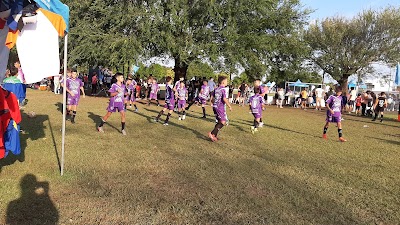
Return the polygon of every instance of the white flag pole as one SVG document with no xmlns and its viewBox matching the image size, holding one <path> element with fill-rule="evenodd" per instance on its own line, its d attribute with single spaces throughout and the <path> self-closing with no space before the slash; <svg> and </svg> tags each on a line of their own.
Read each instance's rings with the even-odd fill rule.
<svg viewBox="0 0 400 225">
<path fill-rule="evenodd" d="M 64 62 L 63 89 L 63 109 L 62 128 L 62 144 L 61 149 L 62 149 L 60 171 L 61 172 L 61 176 L 63 176 L 64 172 L 64 161 L 65 141 L 65 137 L 66 117 L 66 89 L 67 69 L 67 48 L 68 38 L 68 34 L 66 34 L 64 38 Z"/>
</svg>

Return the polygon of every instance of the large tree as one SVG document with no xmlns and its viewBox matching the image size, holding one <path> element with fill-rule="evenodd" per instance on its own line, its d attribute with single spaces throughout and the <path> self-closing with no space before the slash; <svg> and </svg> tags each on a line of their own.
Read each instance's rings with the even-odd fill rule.
<svg viewBox="0 0 400 225">
<path fill-rule="evenodd" d="M 391 63 L 399 59 L 400 53 L 400 8 L 391 7 L 380 11 L 368 10 L 351 19 L 342 18 L 340 17 L 328 18 L 320 22 L 316 22 L 310 25 L 305 35 L 305 39 L 313 51 L 309 58 L 324 72 L 332 76 L 341 86 L 346 93 L 347 91 L 348 77 L 368 67 L 373 62 Z"/>
</svg>

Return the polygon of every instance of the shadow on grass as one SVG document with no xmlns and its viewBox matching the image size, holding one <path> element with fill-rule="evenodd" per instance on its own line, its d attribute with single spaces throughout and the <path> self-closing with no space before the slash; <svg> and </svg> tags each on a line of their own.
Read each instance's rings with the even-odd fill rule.
<svg viewBox="0 0 400 225">
<path fill-rule="evenodd" d="M 63 111 L 63 103 L 59 102 L 54 105 L 57 107 L 57 111 L 59 111 L 62 115 Z"/>
<path fill-rule="evenodd" d="M 180 128 L 184 130 L 188 130 L 192 132 L 196 135 L 197 138 L 205 140 L 208 140 L 208 137 L 202 134 L 196 130 L 192 129 L 182 125 L 170 121 L 168 123 L 169 125 L 174 126 Z M 154 118 L 146 115 L 139 112 L 135 112 L 135 114 L 139 115 L 146 118 L 149 122 L 153 122 L 155 117 Z M 145 108 L 145 110 L 149 111 L 150 112 L 157 113 L 158 115 L 159 111 L 158 113 L 157 111 Z M 130 110 L 128 110 L 131 112 L 134 112 Z"/>
<path fill-rule="evenodd" d="M 396 145 L 400 147 L 400 141 L 390 140 L 383 139 L 381 138 L 373 137 L 369 136 L 369 138 L 367 135 L 367 138 L 375 139 L 376 140 L 386 142 L 391 144 Z"/>
<path fill-rule="evenodd" d="M 49 191 L 50 187 L 48 182 L 38 182 L 36 176 L 31 174 L 27 174 L 22 178 L 20 182 L 21 194 L 20 198 L 12 201 L 8 204 L 6 215 L 6 224 L 14 225 L 43 224 L 58 224 L 59 218 L 59 213 L 57 209 L 51 199 L 49 195 Z"/>
<path fill-rule="evenodd" d="M 278 129 L 279 130 L 288 132 L 293 133 L 304 135 L 308 137 L 310 137 L 321 138 L 322 136 L 323 135 L 319 136 L 318 136 L 310 134 L 309 134 L 302 132 L 296 131 L 281 127 L 275 126 L 270 124 L 266 124 L 265 127 L 269 127 L 274 129 Z"/>
<path fill-rule="evenodd" d="M 21 151 L 20 155 L 15 156 L 11 153 L 4 159 L 0 160 L 0 173 L 2 167 L 11 165 L 15 163 L 16 161 L 23 162 L 25 161 L 25 152 L 27 145 L 28 138 L 33 141 L 41 139 L 46 137 L 46 136 L 44 131 L 46 127 L 44 124 L 47 120 L 50 130 L 54 148 L 59 168 L 60 168 L 60 163 L 57 150 L 56 142 L 53 131 L 51 123 L 49 119 L 48 115 L 37 115 L 33 118 L 29 118 L 26 113 L 22 112 L 22 116 L 21 129 L 23 131 L 20 135 L 20 139 Z"/>
<path fill-rule="evenodd" d="M 99 125 L 101 121 L 102 116 L 92 113 L 94 112 L 88 112 L 88 117 L 93 120 L 94 124 L 94 128 L 97 130 L 97 125 Z M 105 123 L 105 124 L 118 131 L 119 133 L 120 131 L 121 130 L 111 124 L 109 123 Z M 118 114 L 119 117 L 119 113 L 112 113 L 114 114 Z"/>
</svg>

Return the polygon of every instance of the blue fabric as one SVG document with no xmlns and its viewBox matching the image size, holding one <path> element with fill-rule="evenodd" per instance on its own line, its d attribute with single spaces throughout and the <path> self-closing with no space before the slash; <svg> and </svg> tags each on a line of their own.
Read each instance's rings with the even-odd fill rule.
<svg viewBox="0 0 400 225">
<path fill-rule="evenodd" d="M 396 69 L 395 81 L 395 85 L 400 86 L 400 66 L 398 63 Z"/>
<path fill-rule="evenodd" d="M 21 152 L 20 139 L 19 135 L 20 131 L 20 126 L 17 124 L 15 122 L 12 118 L 9 122 L 6 132 L 4 134 L 4 145 L 6 150 L 5 152 L 5 156 L 7 156 L 10 151 L 15 155 L 19 155 Z"/>
<path fill-rule="evenodd" d="M 15 94 L 20 104 L 26 97 L 26 85 L 21 83 L 4 83 L 2 85 L 4 89 Z"/>
<path fill-rule="evenodd" d="M 62 16 L 63 17 L 66 24 L 66 32 L 70 31 L 69 30 L 69 7 L 58 0 L 35 0 L 39 7 Z"/>
<path fill-rule="evenodd" d="M 11 12 L 9 17 L 7 21 L 8 28 L 14 31 L 16 31 L 18 27 L 18 23 L 19 17 L 18 20 L 15 20 L 15 16 L 19 15 L 17 14 L 22 14 L 23 6 L 23 0 L 15 0 L 14 3 L 10 3 L 11 5 Z"/>
</svg>

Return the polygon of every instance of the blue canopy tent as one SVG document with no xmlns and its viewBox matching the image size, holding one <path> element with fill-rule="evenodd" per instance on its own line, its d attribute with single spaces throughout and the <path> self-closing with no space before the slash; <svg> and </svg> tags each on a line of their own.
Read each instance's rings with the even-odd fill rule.
<svg viewBox="0 0 400 225">
<path fill-rule="evenodd" d="M 352 87 L 356 88 L 357 86 L 357 84 L 353 81 L 352 81 L 348 83 L 348 88 L 352 88 Z"/>
<path fill-rule="evenodd" d="M 309 85 L 307 84 L 302 83 L 299 79 L 294 83 L 289 84 L 289 86 L 298 87 L 309 87 Z"/>
</svg>

